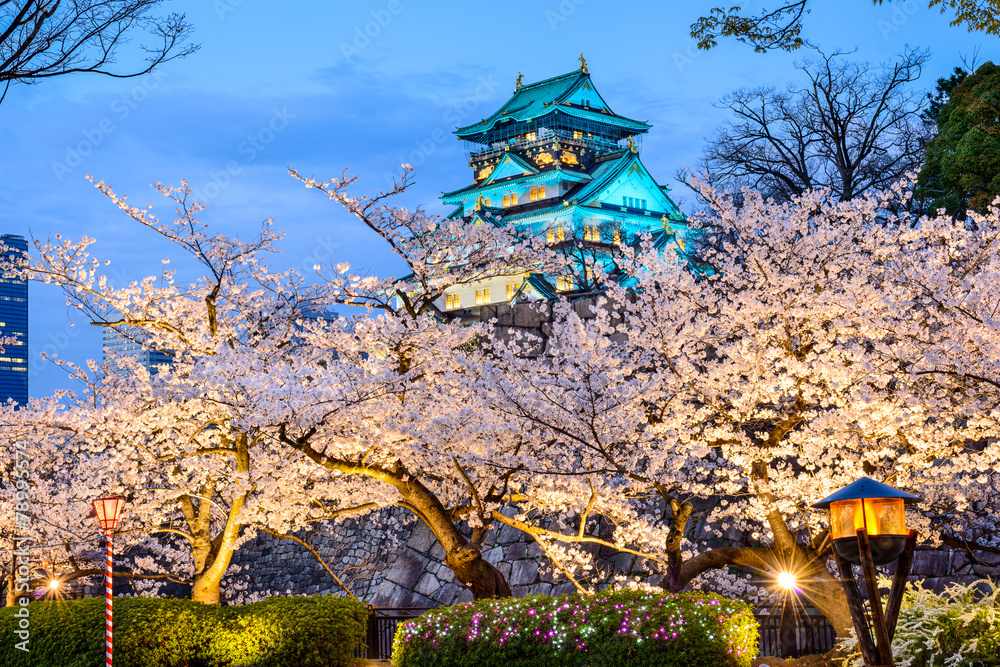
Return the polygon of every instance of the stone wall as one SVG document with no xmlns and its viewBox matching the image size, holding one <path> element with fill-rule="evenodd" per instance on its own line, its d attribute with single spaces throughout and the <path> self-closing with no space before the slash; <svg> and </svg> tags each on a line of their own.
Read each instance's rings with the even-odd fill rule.
<svg viewBox="0 0 1000 667">
<path fill-rule="evenodd" d="M 432 607 L 473 600 L 472 596 L 444 564 L 444 551 L 424 524 L 412 519 L 405 524 L 404 539 L 398 549 L 366 578 L 354 579 L 351 587 L 366 603 L 384 607 Z M 265 536 L 246 543 L 233 561 L 245 567 L 237 576 L 249 584 L 249 590 L 266 594 L 343 594 L 310 553 L 293 542 Z M 534 594 L 565 594 L 575 591 L 573 585 L 548 565 L 541 548 L 523 533 L 507 526 L 490 530 L 485 541 L 484 555 L 507 579 L 516 598 Z M 987 577 L 1000 581 L 1000 554 L 978 552 L 974 559 L 962 550 L 917 548 L 910 580 L 924 579 L 924 585 L 940 593 L 952 581 L 965 584 Z M 648 573 L 641 562 L 630 555 L 605 551 L 596 551 L 601 569 L 642 580 L 655 586 L 663 577 Z M 318 532 L 344 530 L 343 538 L 353 529 L 357 537 L 374 534 L 378 529 L 372 525 L 366 532 L 353 528 L 323 527 Z M 348 559 L 363 560 L 373 549 L 360 542 Z M 704 521 L 692 521 L 691 535 L 704 530 Z M 329 565 L 337 572 L 346 564 L 330 560 Z M 334 557 L 334 549 L 327 549 L 324 556 Z M 329 539 L 322 544 L 333 544 L 335 540 Z"/>
</svg>

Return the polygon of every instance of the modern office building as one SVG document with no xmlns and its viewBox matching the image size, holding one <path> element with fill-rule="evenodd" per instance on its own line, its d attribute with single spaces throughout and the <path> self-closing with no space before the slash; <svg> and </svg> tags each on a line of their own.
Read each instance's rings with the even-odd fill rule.
<svg viewBox="0 0 1000 667">
<path fill-rule="evenodd" d="M 129 357 L 136 360 L 152 374 L 157 373 L 160 366 L 172 364 L 172 358 L 169 353 L 153 349 L 143 344 L 144 332 L 137 329 L 129 329 L 127 335 L 122 334 L 110 327 L 104 327 L 103 332 L 103 357 L 105 364 L 115 358 Z"/>
<path fill-rule="evenodd" d="M 21 405 L 26 404 L 28 399 L 28 289 L 26 281 L 4 273 L 0 278 L 0 337 L 14 339 L 2 345 L 3 350 L 0 354 L 0 401 L 6 402 L 10 399 Z M 0 253 L 5 259 L 14 258 L 27 253 L 27 242 L 25 238 L 15 235 L 5 234 L 0 236 L 0 242 L 4 247 L 0 249 Z"/>
</svg>

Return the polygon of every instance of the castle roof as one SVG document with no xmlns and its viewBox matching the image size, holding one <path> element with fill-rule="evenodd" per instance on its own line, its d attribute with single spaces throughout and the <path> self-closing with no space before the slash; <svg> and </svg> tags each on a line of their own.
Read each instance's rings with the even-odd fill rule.
<svg viewBox="0 0 1000 667">
<path fill-rule="evenodd" d="M 489 143 L 491 131 L 498 126 L 510 122 L 529 122 L 548 115 L 561 114 L 571 117 L 605 124 L 617 128 L 623 137 L 646 132 L 651 126 L 644 122 L 631 119 L 613 113 L 591 82 L 589 73 L 584 69 L 516 88 L 512 97 L 492 115 L 478 123 L 456 129 L 455 134 L 461 138 L 480 143 Z"/>
</svg>

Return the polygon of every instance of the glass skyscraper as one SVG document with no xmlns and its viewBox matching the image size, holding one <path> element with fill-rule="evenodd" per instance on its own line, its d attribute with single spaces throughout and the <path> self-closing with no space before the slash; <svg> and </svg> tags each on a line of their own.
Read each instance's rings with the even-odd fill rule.
<svg viewBox="0 0 1000 667">
<path fill-rule="evenodd" d="M 124 336 L 111 327 L 103 327 L 103 351 L 104 361 L 108 362 L 116 357 L 131 357 L 144 367 L 152 374 L 156 374 L 160 366 L 172 364 L 172 358 L 168 353 L 148 347 L 142 342 L 148 337 L 141 329 L 133 328 L 128 329 L 128 337 Z"/>
<path fill-rule="evenodd" d="M 10 398 L 22 406 L 28 402 L 28 289 L 26 281 L 3 273 L 0 277 L 0 336 L 13 338 L 13 341 L 2 345 L 4 351 L 0 355 L 0 402 L 7 402 Z M 0 236 L 0 241 L 6 249 L 0 251 L 4 258 L 14 258 L 27 253 L 27 242 L 25 238 L 15 235 L 5 234 Z"/>
</svg>

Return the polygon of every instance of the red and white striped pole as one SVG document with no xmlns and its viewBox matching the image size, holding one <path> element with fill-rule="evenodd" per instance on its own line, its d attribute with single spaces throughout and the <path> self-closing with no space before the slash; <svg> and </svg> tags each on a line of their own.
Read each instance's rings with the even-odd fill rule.
<svg viewBox="0 0 1000 667">
<path fill-rule="evenodd" d="M 112 667 L 113 661 L 112 657 L 113 651 L 113 623 L 112 590 L 113 572 L 112 549 L 112 530 L 106 531 L 106 648 L 106 663 L 107 667 Z"/>
<path fill-rule="evenodd" d="M 112 549 L 113 533 L 124 504 L 124 499 L 119 497 L 101 498 L 94 501 L 94 511 L 106 536 L 106 667 L 112 667 L 113 641 L 112 600 L 113 568 L 113 553 Z"/>
</svg>

